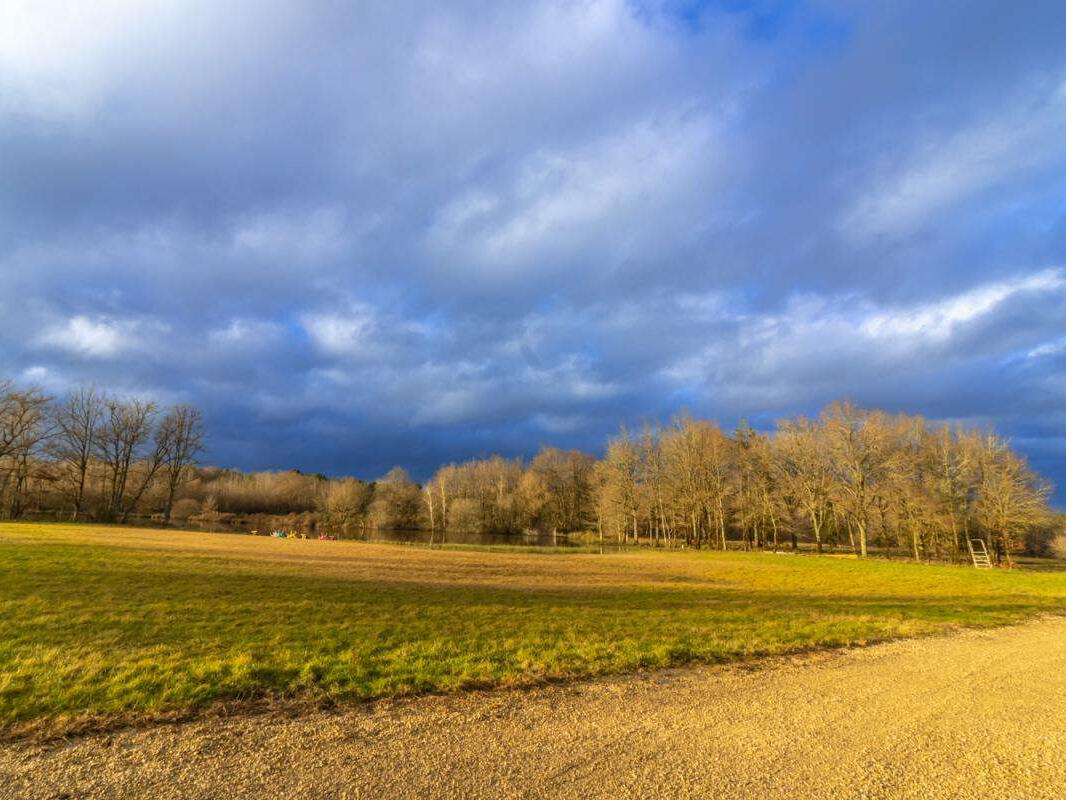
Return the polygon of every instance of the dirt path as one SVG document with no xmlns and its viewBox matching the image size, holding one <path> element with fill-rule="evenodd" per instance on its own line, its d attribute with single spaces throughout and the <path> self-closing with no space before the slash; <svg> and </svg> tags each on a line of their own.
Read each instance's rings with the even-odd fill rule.
<svg viewBox="0 0 1066 800">
<path fill-rule="evenodd" d="M 49 747 L 14 745 L 0 749 L 0 797 L 31 798 L 432 798 L 623 798 L 1010 798 L 1066 798 L 1066 620 L 1057 619 L 989 632 L 968 632 L 953 637 L 906 641 L 747 669 L 738 667 L 696 668 L 526 691 L 507 691 L 422 699 L 291 719 L 262 717 L 200 722 L 89 737 Z"/>
</svg>

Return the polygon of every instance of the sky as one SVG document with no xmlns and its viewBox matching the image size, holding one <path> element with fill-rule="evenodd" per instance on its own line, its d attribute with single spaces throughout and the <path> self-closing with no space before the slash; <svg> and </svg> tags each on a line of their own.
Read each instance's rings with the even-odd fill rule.
<svg viewBox="0 0 1066 800">
<path fill-rule="evenodd" d="M 426 2 L 103 0 L 94 3 L 8 0 L 0 27 L 0 374 L 59 395 L 85 381 L 164 403 L 192 402 L 206 415 L 209 463 L 248 469 L 293 468 L 374 478 L 398 463 L 424 479 L 440 464 L 491 453 L 529 457 L 543 444 L 597 451 L 619 426 L 664 421 L 683 408 L 732 428 L 743 417 L 765 430 L 783 415 L 813 414 L 833 399 L 998 429 L 1058 486 L 1057 505 L 1066 505 L 1066 7 L 1055 2 L 626 2 Z"/>
</svg>

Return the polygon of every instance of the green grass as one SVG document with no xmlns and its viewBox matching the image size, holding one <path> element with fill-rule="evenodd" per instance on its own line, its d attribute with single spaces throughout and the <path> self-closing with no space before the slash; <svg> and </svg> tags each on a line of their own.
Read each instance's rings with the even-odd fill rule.
<svg viewBox="0 0 1066 800">
<path fill-rule="evenodd" d="M 934 633 L 955 627 L 999 625 L 1066 609 L 1066 573 L 1022 573 L 805 556 L 642 551 L 607 555 L 455 550 L 69 525 L 0 524 L 0 733 L 72 729 L 85 724 L 185 713 L 219 702 L 288 698 L 336 700 L 517 683 L 863 643 L 891 637 Z"/>
</svg>

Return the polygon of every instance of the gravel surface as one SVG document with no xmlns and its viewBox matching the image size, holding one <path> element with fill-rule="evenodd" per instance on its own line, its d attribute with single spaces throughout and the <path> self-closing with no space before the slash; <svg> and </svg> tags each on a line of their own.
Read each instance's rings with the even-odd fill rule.
<svg viewBox="0 0 1066 800">
<path fill-rule="evenodd" d="M 892 643 L 867 648 L 743 666 L 691 668 L 520 691 L 481 692 L 386 703 L 294 717 L 255 716 L 150 727 L 44 745 L 12 744 L 0 748 L 0 798 L 35 798 L 467 798 L 697 798 L 1055 798 L 1066 798 L 1066 619 L 1049 619 L 1011 628 Z"/>
</svg>

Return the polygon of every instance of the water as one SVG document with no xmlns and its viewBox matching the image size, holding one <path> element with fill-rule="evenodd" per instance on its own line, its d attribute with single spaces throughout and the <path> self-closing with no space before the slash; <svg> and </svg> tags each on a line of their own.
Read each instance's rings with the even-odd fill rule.
<svg viewBox="0 0 1066 800">
<path fill-rule="evenodd" d="M 599 547 L 598 537 L 587 534 L 561 534 L 554 535 L 550 532 L 490 533 L 471 531 L 446 531 L 371 529 L 335 529 L 319 523 L 311 533 L 302 525 L 284 524 L 279 521 L 251 520 L 246 517 L 220 522 L 207 522 L 188 526 L 198 530 L 249 534 L 255 529 L 259 535 L 268 535 L 275 529 L 305 533 L 309 539 L 324 534 L 343 540 L 434 545 L 446 544 L 457 545 L 507 547 L 581 548 Z M 604 542 L 604 547 L 617 545 L 613 542 Z"/>
<path fill-rule="evenodd" d="M 438 532 L 403 530 L 377 530 L 350 536 L 339 536 L 337 538 L 384 542 L 433 544 L 450 544 L 480 546 L 560 547 L 586 547 L 594 543 L 584 535 L 573 535 L 559 534 L 555 536 L 550 532 L 526 532 L 514 534 L 461 531 Z"/>
</svg>

